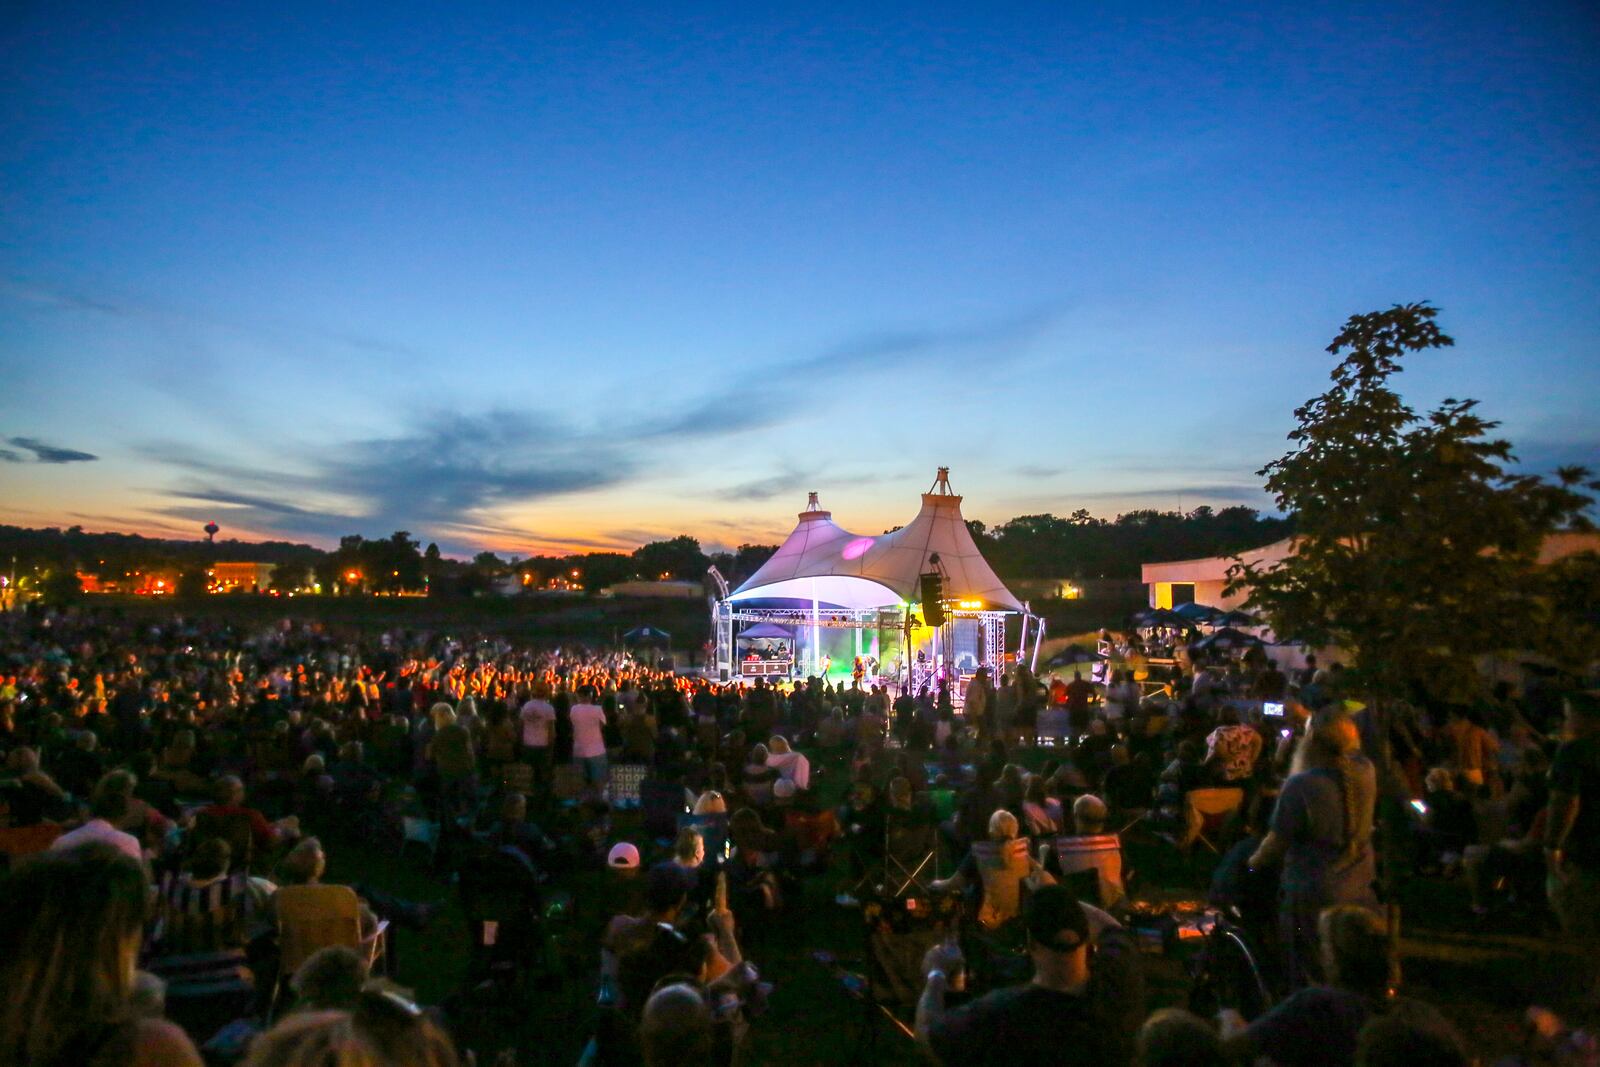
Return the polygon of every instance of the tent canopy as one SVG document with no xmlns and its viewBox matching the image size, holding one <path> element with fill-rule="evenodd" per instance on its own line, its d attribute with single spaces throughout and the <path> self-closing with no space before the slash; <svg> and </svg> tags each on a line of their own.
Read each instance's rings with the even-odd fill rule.
<svg viewBox="0 0 1600 1067">
<path fill-rule="evenodd" d="M 756 624 L 745 629 L 739 634 L 740 638 L 765 639 L 793 639 L 794 635 L 790 628 L 769 622 Z"/>
<path fill-rule="evenodd" d="M 632 641 L 670 640 L 671 636 L 668 632 L 650 626 L 644 625 L 625 631 L 623 635 L 624 639 Z"/>
<path fill-rule="evenodd" d="M 920 575 L 933 570 L 943 574 L 945 599 L 979 603 L 984 610 L 1023 611 L 1023 605 L 994 573 L 973 540 L 961 512 L 961 498 L 950 490 L 947 468 L 941 468 L 931 491 L 922 495 L 922 509 L 906 527 L 875 537 L 855 535 L 833 523 L 831 513 L 821 510 L 814 492 L 796 527 L 776 553 L 728 598 L 732 602 L 788 598 L 850 609 L 897 607 L 920 599 Z"/>
</svg>

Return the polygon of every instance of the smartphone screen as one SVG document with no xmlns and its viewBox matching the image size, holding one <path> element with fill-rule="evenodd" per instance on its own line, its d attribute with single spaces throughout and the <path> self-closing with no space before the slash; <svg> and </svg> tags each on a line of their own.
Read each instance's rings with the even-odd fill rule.
<svg viewBox="0 0 1600 1067">
<path fill-rule="evenodd" d="M 1280 702 L 1263 702 L 1263 715 L 1273 717 L 1282 717 L 1285 713 L 1285 705 Z"/>
</svg>

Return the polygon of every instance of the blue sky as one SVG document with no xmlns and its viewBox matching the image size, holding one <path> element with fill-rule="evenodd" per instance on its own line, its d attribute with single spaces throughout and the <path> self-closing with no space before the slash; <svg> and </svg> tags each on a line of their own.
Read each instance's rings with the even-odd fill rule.
<svg viewBox="0 0 1600 1067">
<path fill-rule="evenodd" d="M 0 432 L 0 521 L 193 534 L 210 518 L 231 534 L 317 540 L 407 528 L 456 551 L 617 547 L 687 531 L 714 545 L 777 538 L 814 487 L 845 525 L 873 532 L 908 520 L 936 465 L 947 464 L 970 517 L 1265 502 L 1254 471 L 1283 451 L 1293 407 L 1325 386 L 1325 344 L 1349 313 L 1428 298 L 1459 346 L 1420 358 L 1401 381 L 1419 408 L 1452 394 L 1479 397 L 1533 468 L 1600 459 L 1600 19 L 1584 4 L 1157 6 L 1130 17 L 1120 5 L 698 7 L 346 4 L 32 4 L 5 15 L 0 80 Z"/>
</svg>

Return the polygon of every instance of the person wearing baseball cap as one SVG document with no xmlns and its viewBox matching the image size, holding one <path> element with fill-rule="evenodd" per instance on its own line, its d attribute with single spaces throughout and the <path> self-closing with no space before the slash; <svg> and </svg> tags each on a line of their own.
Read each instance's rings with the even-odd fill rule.
<svg viewBox="0 0 1600 1067">
<path fill-rule="evenodd" d="M 953 945 L 943 944 L 931 948 L 922 963 L 927 982 L 917 1006 L 916 1033 L 938 1062 L 951 1065 L 1028 1063 L 1093 1064 L 1129 1063 L 1134 1033 L 1143 1015 L 1143 992 L 1136 951 L 1119 924 L 1105 912 L 1076 900 L 1065 886 L 1047 884 L 1031 893 L 1021 918 L 1035 972 L 1031 983 L 1000 989 L 947 1013 L 944 998 L 952 972 L 960 962 Z"/>
<path fill-rule="evenodd" d="M 610 869 L 621 871 L 638 871 L 641 862 L 639 850 L 635 845 L 627 842 L 619 842 L 612 847 L 608 855 L 607 864 Z"/>
</svg>

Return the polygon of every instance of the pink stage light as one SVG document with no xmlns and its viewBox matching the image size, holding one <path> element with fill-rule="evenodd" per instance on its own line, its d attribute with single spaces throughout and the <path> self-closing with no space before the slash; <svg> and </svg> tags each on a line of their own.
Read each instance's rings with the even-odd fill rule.
<svg viewBox="0 0 1600 1067">
<path fill-rule="evenodd" d="M 848 542 L 844 547 L 841 553 L 843 560 L 855 560 L 865 554 L 874 544 L 874 539 L 869 537 L 861 537 Z"/>
</svg>

